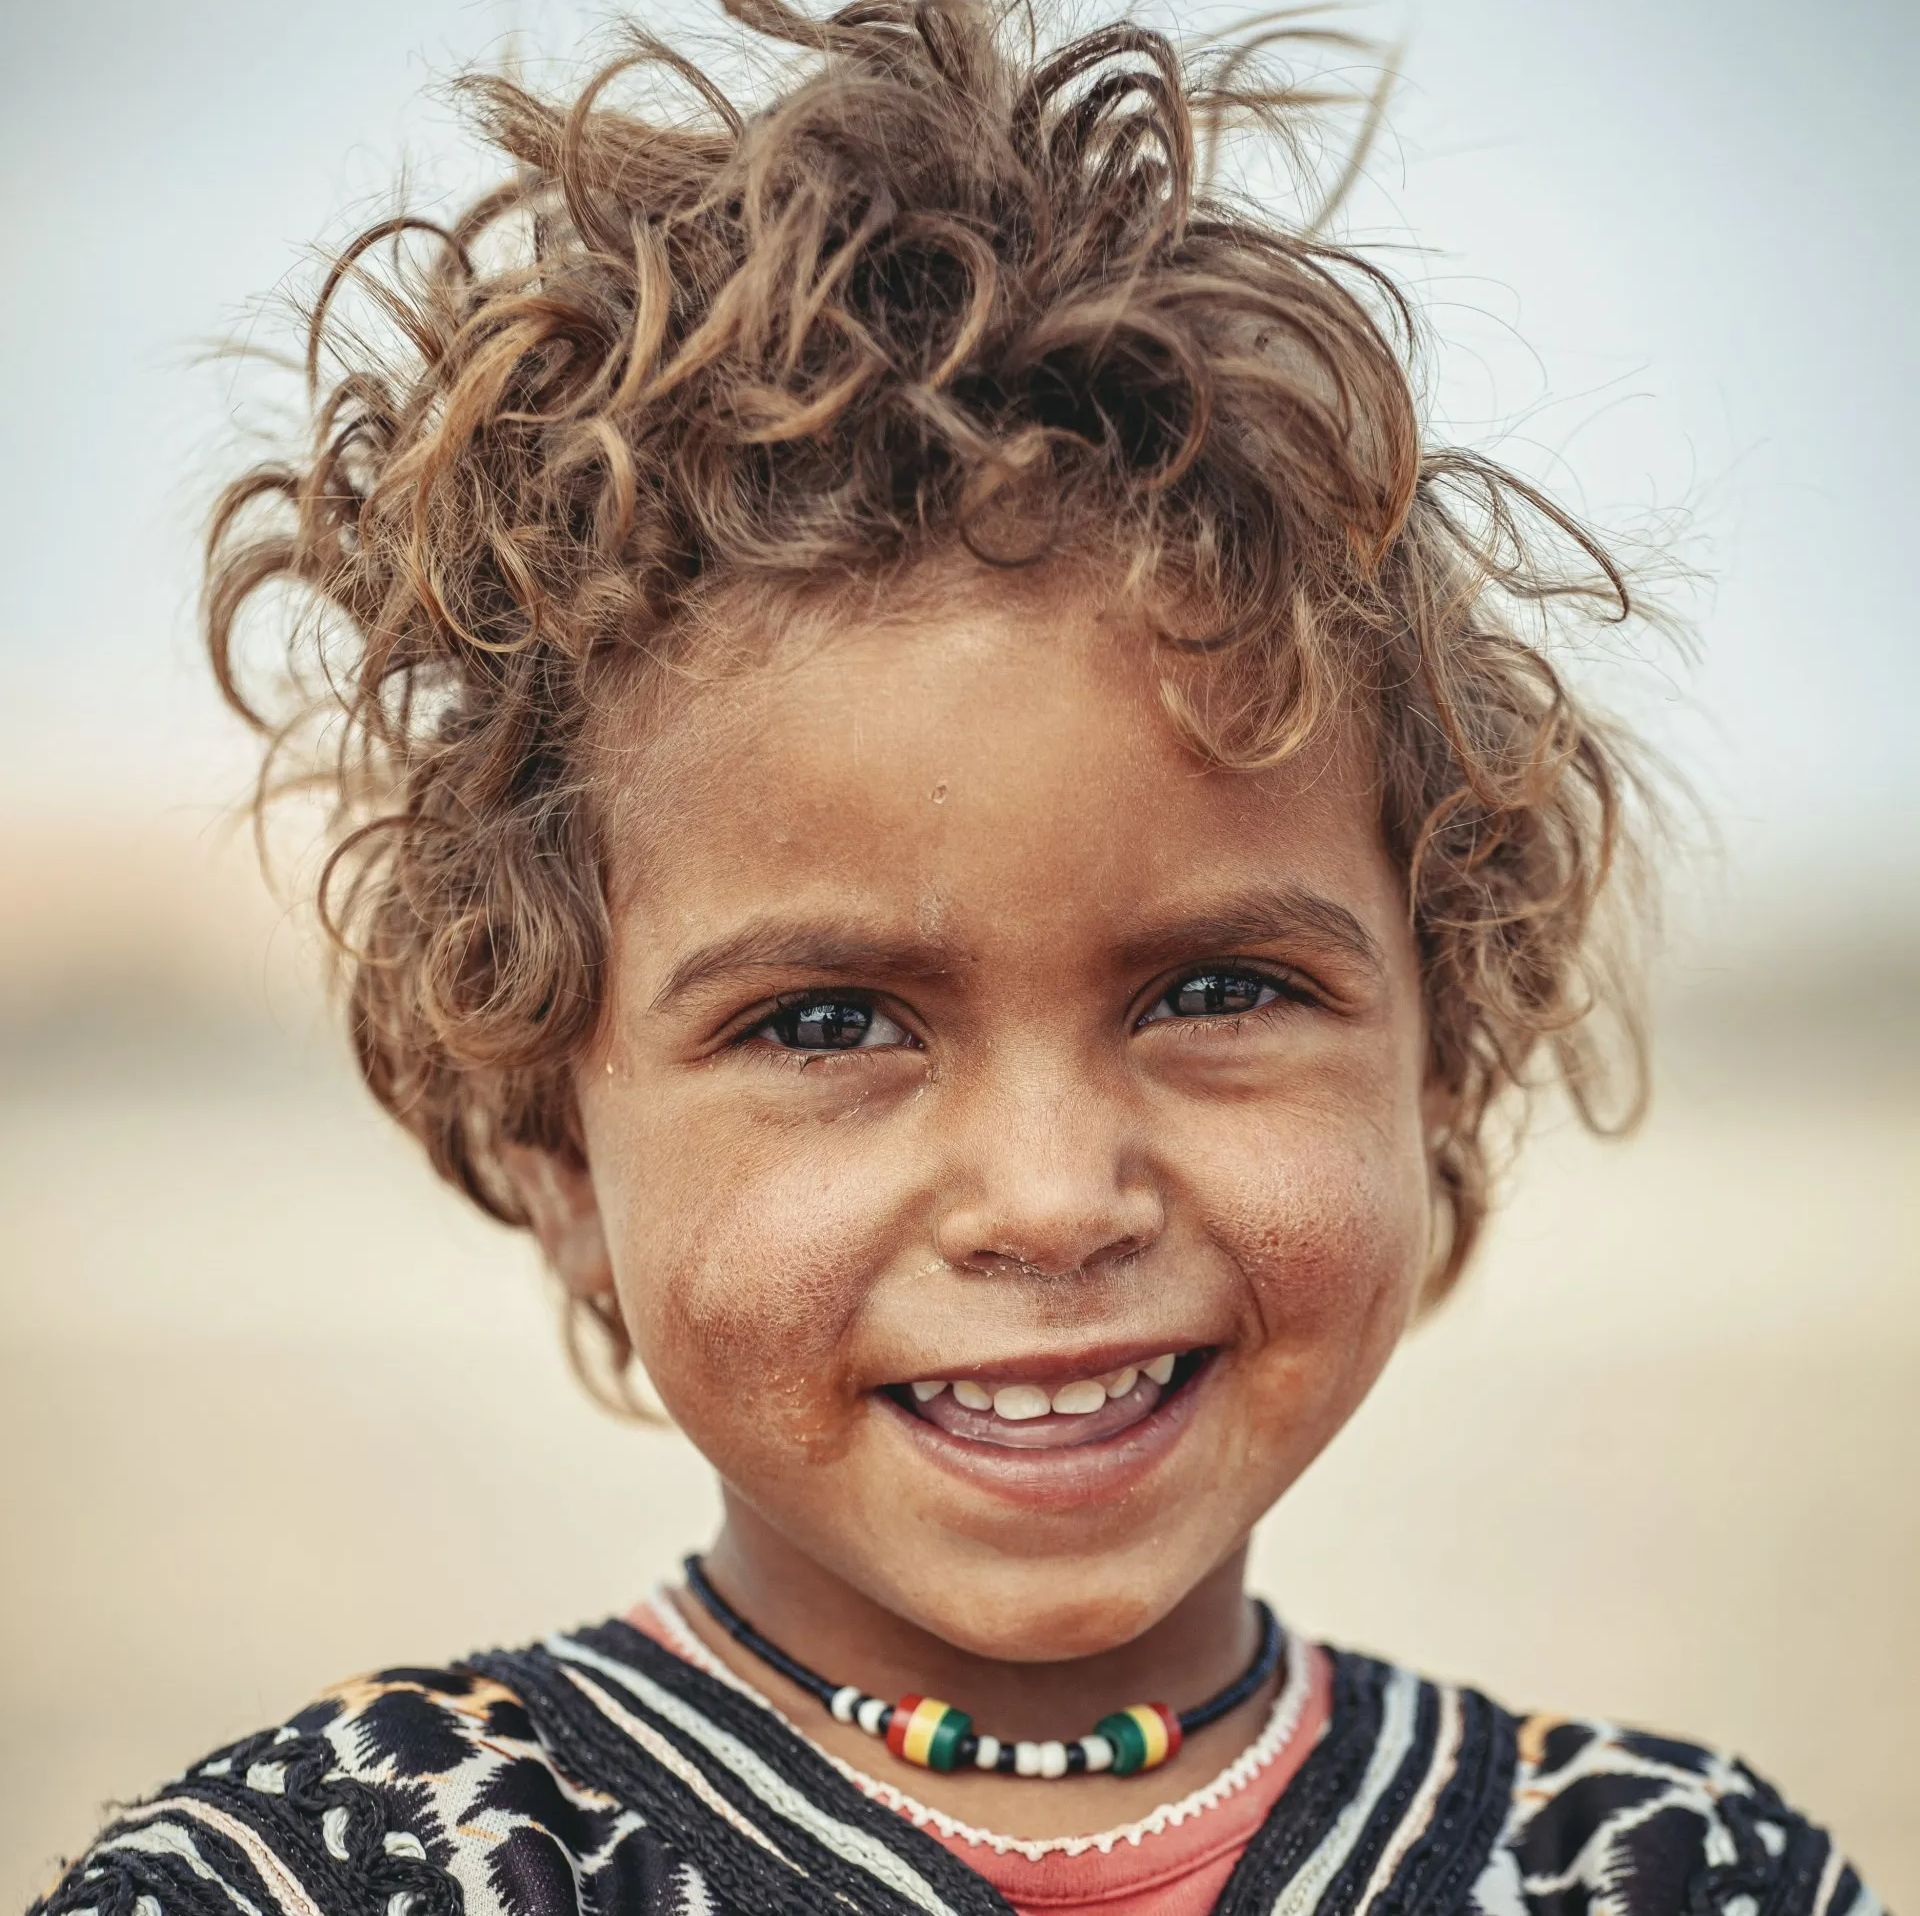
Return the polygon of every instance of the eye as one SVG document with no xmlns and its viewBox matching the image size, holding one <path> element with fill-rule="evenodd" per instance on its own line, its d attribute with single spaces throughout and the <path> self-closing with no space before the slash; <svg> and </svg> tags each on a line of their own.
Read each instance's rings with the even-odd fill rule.
<svg viewBox="0 0 1920 1916">
<path fill-rule="evenodd" d="M 1248 1014 L 1282 1001 L 1303 1002 L 1310 996 L 1303 988 L 1291 986 L 1275 978 L 1247 970 L 1219 967 L 1192 972 L 1177 980 L 1140 1018 L 1139 1024 L 1183 1019 L 1226 1018 Z"/>
<path fill-rule="evenodd" d="M 894 1047 L 913 1043 L 910 1034 L 896 1021 L 868 1001 L 824 995 L 792 1001 L 744 1035 L 749 1038 L 760 1038 L 787 1050 L 818 1053 Z"/>
</svg>

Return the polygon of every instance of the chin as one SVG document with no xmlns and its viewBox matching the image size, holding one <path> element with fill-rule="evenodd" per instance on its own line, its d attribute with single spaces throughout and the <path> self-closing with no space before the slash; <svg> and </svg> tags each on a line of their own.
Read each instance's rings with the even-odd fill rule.
<svg viewBox="0 0 1920 1916">
<path fill-rule="evenodd" d="M 1175 1570 L 1165 1547 L 1156 1541 L 1149 1562 L 1128 1561 L 1137 1552 L 985 1564 L 970 1558 L 931 1562 L 906 1586 L 877 1593 L 886 1605 L 935 1636 L 972 1655 L 1001 1662 L 1038 1664 L 1075 1661 L 1108 1653 L 1134 1641 L 1169 1615 L 1214 1568 L 1215 1557 L 1203 1551 L 1192 1552 L 1190 1575 Z"/>
</svg>

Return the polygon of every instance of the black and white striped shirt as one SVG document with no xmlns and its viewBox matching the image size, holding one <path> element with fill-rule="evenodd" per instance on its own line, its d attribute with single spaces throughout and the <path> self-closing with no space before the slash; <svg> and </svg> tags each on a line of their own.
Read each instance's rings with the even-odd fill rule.
<svg viewBox="0 0 1920 1916">
<path fill-rule="evenodd" d="M 887 1916 L 1010 1916 L 1001 1895 L 957 1856 L 867 1793 L 766 1706 L 619 1621 L 442 1669 L 395 1669 L 339 1687 L 281 1725 L 219 1752 L 116 1821 L 34 1909 L 44 1916 L 755 1916 L 792 1911 Z M 1515 1717 L 1480 1694 L 1336 1650 L 1326 1727 L 1242 1856 L 1216 1908 L 1224 1916 L 1880 1916 L 1879 1906 L 1829 1840 L 1741 1763 L 1692 1745 L 1587 1721 Z"/>
</svg>

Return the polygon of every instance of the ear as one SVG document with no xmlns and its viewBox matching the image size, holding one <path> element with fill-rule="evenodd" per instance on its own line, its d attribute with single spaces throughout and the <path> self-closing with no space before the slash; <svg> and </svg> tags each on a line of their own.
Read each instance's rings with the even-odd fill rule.
<svg viewBox="0 0 1920 1916">
<path fill-rule="evenodd" d="M 556 1154 L 533 1146 L 507 1144 L 499 1147 L 499 1159 L 511 1180 L 548 1263 L 571 1295 L 583 1298 L 613 1293 L 615 1286 L 605 1231 L 588 1165 L 577 1153 Z"/>
</svg>

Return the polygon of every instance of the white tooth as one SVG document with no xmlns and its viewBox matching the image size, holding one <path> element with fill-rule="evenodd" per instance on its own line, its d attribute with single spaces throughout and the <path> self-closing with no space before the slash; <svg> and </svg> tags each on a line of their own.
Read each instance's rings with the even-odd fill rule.
<svg viewBox="0 0 1920 1916">
<path fill-rule="evenodd" d="M 1018 1384 L 1003 1387 L 995 1392 L 992 1401 L 995 1414 L 1005 1421 L 1024 1421 L 1046 1415 L 1052 1407 L 1048 1393 L 1036 1386 Z"/>
<path fill-rule="evenodd" d="M 974 1380 L 961 1380 L 954 1383 L 952 1387 L 957 1402 L 968 1409 L 979 1411 L 992 1410 L 994 1402 L 993 1396 Z"/>
<path fill-rule="evenodd" d="M 1052 1393 L 1051 1408 L 1056 1413 L 1075 1415 L 1089 1414 L 1102 1408 L 1107 1400 L 1106 1388 L 1096 1380 L 1079 1380 L 1061 1387 Z"/>
<path fill-rule="evenodd" d="M 1156 1358 L 1142 1367 L 1146 1375 L 1157 1384 L 1164 1386 L 1169 1383 L 1177 1361 L 1175 1354 L 1166 1354 Z"/>
<path fill-rule="evenodd" d="M 1134 1388 L 1138 1380 L 1139 1373 L 1137 1368 L 1129 1366 L 1114 1374 L 1107 1380 L 1104 1387 L 1106 1395 L 1111 1399 L 1122 1397 Z"/>
<path fill-rule="evenodd" d="M 948 1388 L 947 1380 L 920 1380 L 912 1383 L 911 1390 L 916 1400 L 923 1403 L 930 1401 L 938 1396 Z"/>
</svg>

